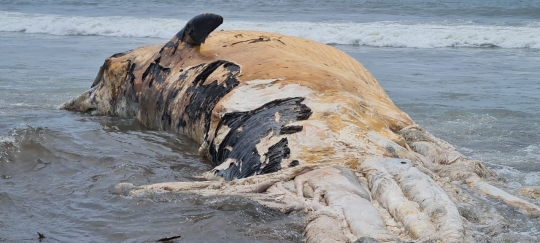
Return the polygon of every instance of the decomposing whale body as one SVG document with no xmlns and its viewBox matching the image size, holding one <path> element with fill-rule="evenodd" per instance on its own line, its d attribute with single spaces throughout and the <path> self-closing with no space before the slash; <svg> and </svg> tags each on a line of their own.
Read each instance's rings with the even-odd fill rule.
<svg viewBox="0 0 540 243">
<path fill-rule="evenodd" d="M 193 182 L 169 182 L 151 185 L 135 186 L 123 183 L 118 185 L 136 196 L 148 191 L 170 191 L 196 193 L 203 195 L 241 195 L 273 208 L 286 212 L 301 210 L 306 212 L 305 235 L 307 242 L 389 242 L 406 241 L 429 242 L 470 242 L 475 240 L 472 232 L 486 230 L 491 238 L 503 231 L 505 219 L 492 206 L 483 204 L 479 198 L 502 202 L 530 217 L 540 217 L 540 207 L 501 189 L 505 182 L 478 161 L 468 159 L 448 143 L 435 137 L 413 122 L 409 116 L 395 106 L 371 74 L 353 58 L 330 46 L 304 39 L 276 34 L 251 31 L 212 31 L 222 23 L 222 17 L 211 14 L 202 14 L 189 21 L 185 28 L 164 45 L 145 46 L 107 58 L 90 90 L 62 105 L 62 109 L 136 119 L 148 127 L 185 134 L 200 144 L 199 153 L 210 160 L 216 168 L 202 176 L 208 180 Z M 523 190 L 525 195 L 539 193 L 537 189 Z"/>
</svg>

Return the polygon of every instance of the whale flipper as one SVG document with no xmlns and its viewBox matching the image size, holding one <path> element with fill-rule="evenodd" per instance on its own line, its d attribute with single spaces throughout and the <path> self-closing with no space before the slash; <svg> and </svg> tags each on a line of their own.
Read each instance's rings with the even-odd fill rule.
<svg viewBox="0 0 540 243">
<path fill-rule="evenodd" d="M 203 43 L 208 35 L 220 25 L 223 23 L 223 17 L 212 13 L 206 13 L 195 16 L 187 22 L 184 28 L 175 35 L 181 42 L 187 43 L 193 45 L 199 45 Z"/>
</svg>

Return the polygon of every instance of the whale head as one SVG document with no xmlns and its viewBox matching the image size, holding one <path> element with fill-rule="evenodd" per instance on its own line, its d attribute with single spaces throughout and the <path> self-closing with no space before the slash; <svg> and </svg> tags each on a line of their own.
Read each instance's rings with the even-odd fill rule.
<svg viewBox="0 0 540 243">
<path fill-rule="evenodd" d="M 190 48 L 201 45 L 212 31 L 222 24 L 223 18 L 219 15 L 209 13 L 205 13 L 196 16 L 187 22 L 184 28 L 180 31 L 164 46 L 159 49 L 155 46 L 144 47 L 122 53 L 116 54 L 106 59 L 104 63 L 101 67 L 90 89 L 73 99 L 60 106 L 60 109 L 82 112 L 88 112 L 93 114 L 115 116 L 126 118 L 133 118 L 137 116 L 139 109 L 139 101 L 142 83 L 148 78 L 150 85 L 155 81 L 159 83 L 163 79 L 167 76 L 169 68 L 163 68 L 159 63 L 162 56 L 166 55 L 163 50 L 172 49 L 173 56 L 179 46 L 186 46 Z"/>
<path fill-rule="evenodd" d="M 84 92 L 78 96 L 60 106 L 60 109 L 82 112 L 86 112 L 99 115 L 104 115 L 117 116 L 127 118 L 131 118 L 135 117 L 138 111 L 138 95 L 135 87 L 133 71 L 137 64 L 129 59 L 121 58 L 131 52 L 122 53 L 116 54 L 106 59 L 104 63 L 101 67 L 90 89 Z"/>
</svg>

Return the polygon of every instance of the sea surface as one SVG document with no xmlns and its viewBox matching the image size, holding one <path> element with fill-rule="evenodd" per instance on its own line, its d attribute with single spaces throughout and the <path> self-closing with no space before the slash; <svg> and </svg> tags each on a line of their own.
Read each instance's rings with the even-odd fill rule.
<svg viewBox="0 0 540 243">
<path fill-rule="evenodd" d="M 224 196 L 204 198 L 194 195 L 158 194 L 134 198 L 114 189 L 114 185 L 125 181 L 136 185 L 170 181 L 193 181 L 193 177 L 211 169 L 210 163 L 197 156 L 197 144 L 183 136 L 147 129 L 133 120 L 83 114 L 58 110 L 59 105 L 89 88 L 105 57 L 144 45 L 163 43 L 172 37 L 192 16 L 205 12 L 221 14 L 226 19 L 220 29 L 244 29 L 269 31 L 311 39 L 332 45 L 354 57 L 371 71 L 398 107 L 433 134 L 449 142 L 467 156 L 480 160 L 507 180 L 508 190 L 540 185 L 540 1 L 532 0 L 485 1 L 481 0 L 351 0 L 347 1 L 293 0 L 256 1 L 252 0 L 193 1 L 179 0 L 0 0 L 0 242 L 38 242 L 38 231 L 47 237 L 40 242 L 144 242 L 177 235 L 183 236 L 177 242 L 298 242 L 302 240 L 303 220 L 301 213 L 286 215 L 241 198 Z M 504 237 L 477 236 L 478 242 L 535 242 L 540 236 L 540 220 L 524 216 L 493 199 L 485 198 L 485 203 L 494 204 L 503 215 L 511 215 Z"/>
</svg>

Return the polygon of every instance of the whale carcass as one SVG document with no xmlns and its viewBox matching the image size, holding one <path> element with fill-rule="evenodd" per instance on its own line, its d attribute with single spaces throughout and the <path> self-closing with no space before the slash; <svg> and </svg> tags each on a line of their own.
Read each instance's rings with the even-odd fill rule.
<svg viewBox="0 0 540 243">
<path fill-rule="evenodd" d="M 503 180 L 484 166 L 482 162 L 468 159 L 448 143 L 433 136 L 395 106 L 373 76 L 358 62 L 346 54 L 330 46 L 309 40 L 277 34 L 253 31 L 214 31 L 222 22 L 222 17 L 212 14 L 202 14 L 187 22 L 186 27 L 165 44 L 142 47 L 106 58 L 90 90 L 62 105 L 61 109 L 136 119 L 147 127 L 185 134 L 200 144 L 199 152 L 216 167 L 202 176 L 207 180 L 194 182 L 171 182 L 138 186 L 122 183 L 116 186 L 130 189 L 131 196 L 154 190 L 196 193 L 202 195 L 241 195 L 283 212 L 302 211 L 306 213 L 305 239 L 309 242 L 389 242 L 406 241 L 429 242 L 473 242 L 471 228 L 490 227 L 504 218 L 489 206 L 479 206 L 478 195 L 502 202 L 530 217 L 540 217 L 540 207 L 505 190 Z"/>
</svg>

